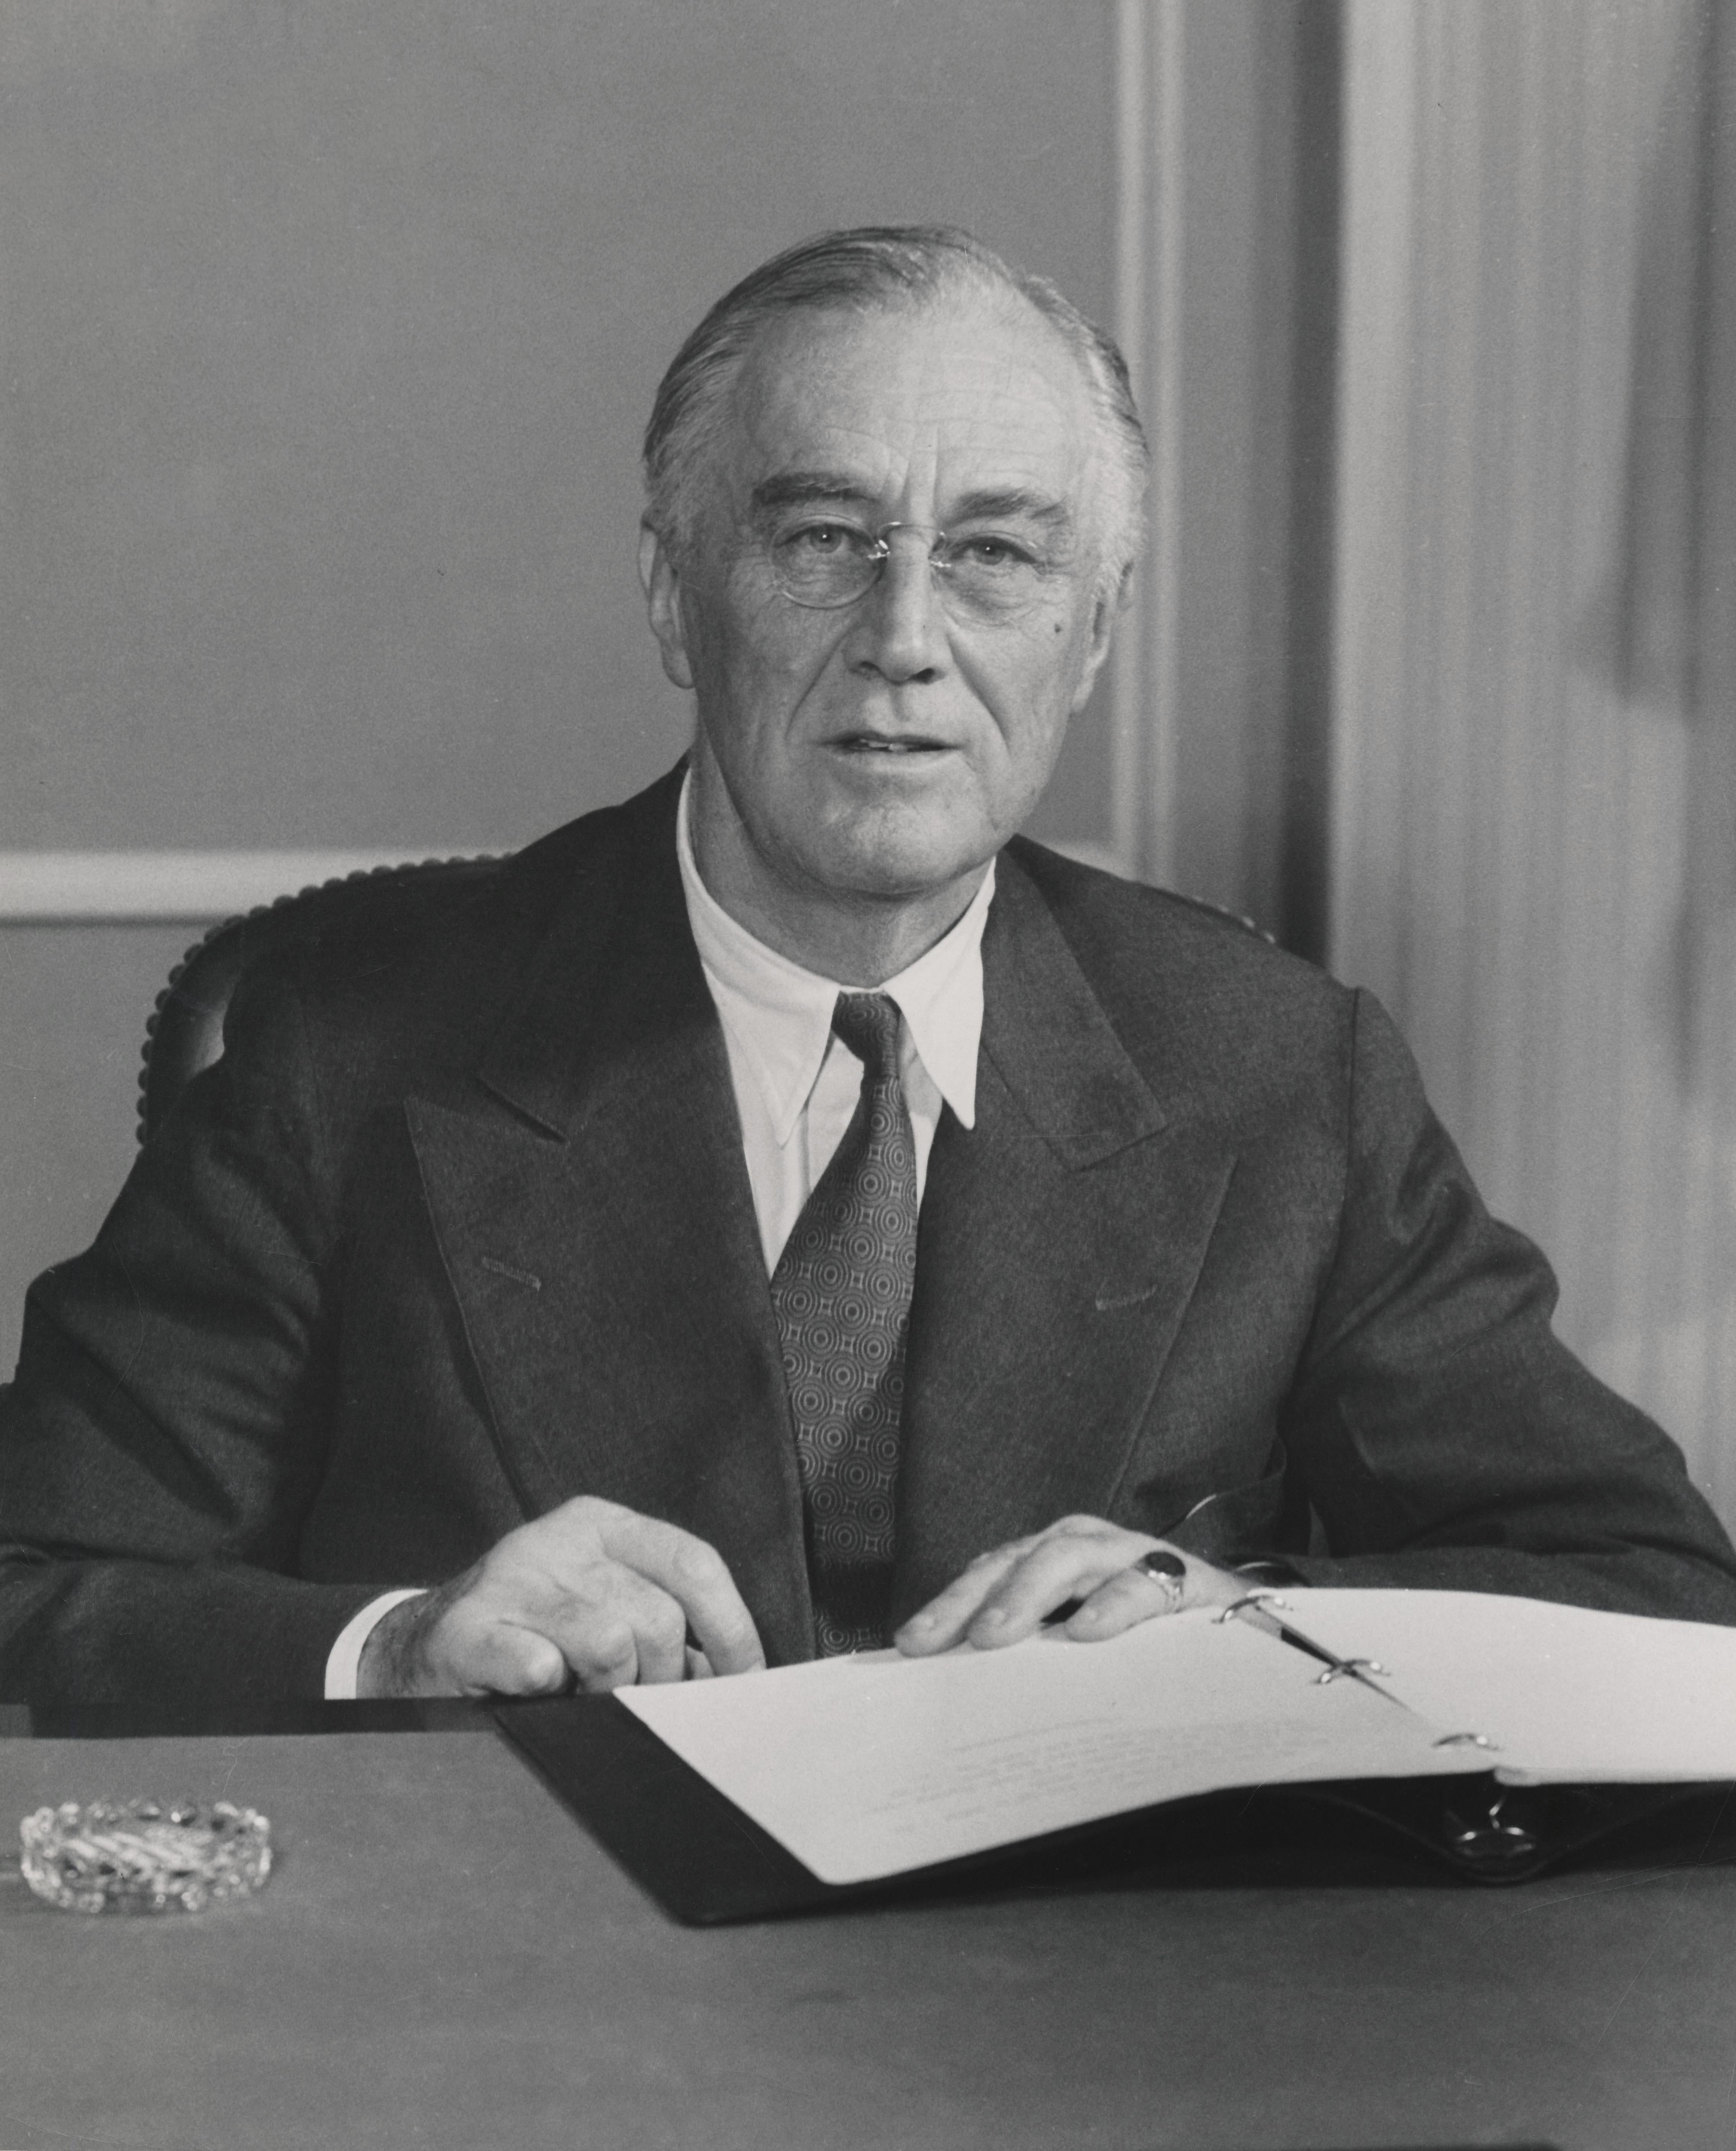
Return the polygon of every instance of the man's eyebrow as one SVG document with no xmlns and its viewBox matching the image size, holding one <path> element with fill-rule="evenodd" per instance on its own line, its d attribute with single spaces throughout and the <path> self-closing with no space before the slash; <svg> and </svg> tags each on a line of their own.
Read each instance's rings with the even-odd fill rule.
<svg viewBox="0 0 1736 2151">
<path fill-rule="evenodd" d="M 752 507 L 760 511 L 814 502 L 833 501 L 872 507 L 874 497 L 854 474 L 835 471 L 800 470 L 774 474 L 754 485 L 750 496 Z"/>
<path fill-rule="evenodd" d="M 949 526 L 966 521 L 1027 519 L 1061 529 L 1071 529 L 1074 518 L 1067 503 L 1019 488 L 979 491 L 965 496 L 953 509 L 948 519 Z"/>
<path fill-rule="evenodd" d="M 750 495 L 751 507 L 758 513 L 814 503 L 835 503 L 872 510 L 877 499 L 855 473 L 832 470 L 800 470 L 773 474 L 754 486 Z M 1023 519 L 1063 531 L 1072 529 L 1074 519 L 1068 504 L 1017 487 L 977 490 L 961 498 L 948 518 L 948 526 L 970 521 Z"/>
</svg>

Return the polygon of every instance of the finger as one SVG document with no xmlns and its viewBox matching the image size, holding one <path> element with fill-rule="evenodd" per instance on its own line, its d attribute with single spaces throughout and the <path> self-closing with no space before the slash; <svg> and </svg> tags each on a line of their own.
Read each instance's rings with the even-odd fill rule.
<svg viewBox="0 0 1736 2151">
<path fill-rule="evenodd" d="M 687 1622 L 683 1608 L 670 1594 L 633 1570 L 613 1565 L 609 1571 L 607 1603 L 611 1612 L 628 1622 L 634 1640 L 638 1683 L 644 1684 L 678 1682 L 685 1678 Z"/>
<path fill-rule="evenodd" d="M 455 1624 L 456 1631 L 433 1644 L 428 1655 L 451 1683 L 449 1691 L 467 1695 L 489 1694 L 527 1696 L 562 1693 L 570 1683 L 568 1663 L 558 1644 L 535 1630 L 510 1622 L 490 1620 L 471 1624 Z"/>
<path fill-rule="evenodd" d="M 690 1680 L 714 1678 L 714 1668 L 703 1652 L 688 1645 L 685 1651 L 686 1668 L 686 1678 Z"/>
<path fill-rule="evenodd" d="M 1146 1622 L 1180 1610 L 1188 1602 L 1185 1578 L 1181 1579 L 1181 1589 L 1166 1589 L 1161 1582 L 1135 1566 L 1122 1569 L 1093 1590 L 1064 1623 L 1064 1633 L 1077 1640 L 1102 1640 Z"/>
<path fill-rule="evenodd" d="M 638 1641 L 632 1626 L 626 1619 L 593 1609 L 582 1619 L 564 1618 L 551 1623 L 576 1686 L 585 1693 L 600 1693 L 636 1684 L 639 1678 Z"/>
<path fill-rule="evenodd" d="M 552 1595 L 522 1617 L 557 1642 L 580 1687 L 587 1692 L 604 1692 L 630 1684 L 651 1684 L 679 1681 L 684 1677 L 687 1623 L 682 1608 L 669 1594 L 633 1569 L 611 1560 L 596 1563 L 574 1587 Z"/>
<path fill-rule="evenodd" d="M 1072 1598 L 1087 1598 L 1145 1550 L 1150 1541 L 1106 1524 L 1096 1533 L 1073 1531 L 1042 1536 L 1007 1572 L 970 1622 L 966 1631 L 967 1639 L 976 1647 L 996 1647 L 1023 1639 L 1035 1631 L 1045 1617 Z M 1148 1577 L 1153 1594 L 1161 1587 Z"/>
<path fill-rule="evenodd" d="M 673 1600 L 628 1570 L 612 1568 L 588 1581 L 587 1589 L 542 1597 L 474 1620 L 465 1642 L 465 1665 L 477 1692 L 517 1693 L 558 1693 L 572 1685 L 586 1693 L 603 1693 L 643 1682 L 679 1679 L 684 1669 L 684 1622 Z"/>
<path fill-rule="evenodd" d="M 1077 1640 L 1096 1639 L 1120 1632 L 1145 1619 L 1192 1609 L 1229 1607 L 1246 1600 L 1250 1587 L 1247 1577 L 1218 1566 L 1165 1542 L 1159 1542 L 1161 1551 L 1183 1562 L 1183 1574 L 1171 1584 L 1147 1574 L 1136 1555 L 1132 1564 L 1098 1587 L 1067 1621 L 1066 1633 Z"/>
<path fill-rule="evenodd" d="M 959 1642 L 980 1608 L 1034 1541 L 1025 1538 L 980 1555 L 931 1601 L 908 1618 L 894 1636 L 896 1647 L 906 1655 L 926 1655 L 949 1648 Z"/>
<path fill-rule="evenodd" d="M 659 1587 L 674 1599 L 715 1673 L 725 1675 L 764 1666 L 765 1654 L 753 1619 L 722 1556 L 709 1544 L 678 1526 L 626 1510 L 616 1510 L 601 1521 L 598 1540 L 611 1557 Z"/>
</svg>

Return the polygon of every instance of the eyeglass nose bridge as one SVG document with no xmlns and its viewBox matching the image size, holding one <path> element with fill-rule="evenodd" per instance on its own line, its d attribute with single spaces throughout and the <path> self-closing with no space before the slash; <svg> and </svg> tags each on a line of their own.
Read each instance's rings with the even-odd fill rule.
<svg viewBox="0 0 1736 2151">
<path fill-rule="evenodd" d="M 868 556 L 878 570 L 891 556 L 891 534 L 905 531 L 927 533 L 931 539 L 926 557 L 931 568 L 942 568 L 945 564 L 937 558 L 937 547 L 947 534 L 942 527 L 911 521 L 896 520 L 882 525 L 873 534 Z"/>
<path fill-rule="evenodd" d="M 866 557 L 873 569 L 872 578 L 855 601 L 859 603 L 876 590 L 885 587 L 885 567 L 892 556 L 891 534 L 902 532 L 926 534 L 929 542 L 924 562 L 930 575 L 938 582 L 938 595 L 944 596 L 951 587 L 951 563 L 942 556 L 940 549 L 948 534 L 943 527 L 916 521 L 894 520 L 881 526 L 875 533 Z"/>
</svg>

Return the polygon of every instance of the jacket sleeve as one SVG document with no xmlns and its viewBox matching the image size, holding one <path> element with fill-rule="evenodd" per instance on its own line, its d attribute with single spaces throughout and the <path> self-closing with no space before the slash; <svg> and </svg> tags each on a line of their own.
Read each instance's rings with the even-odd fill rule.
<svg viewBox="0 0 1736 2151">
<path fill-rule="evenodd" d="M 196 1081 L 144 1152 L 89 1252 L 45 1273 L 28 1295 L 18 1377 L 0 1395 L 0 1695 L 10 1699 L 189 1703 L 216 1698 L 319 1696 L 331 1642 L 379 1586 L 314 1583 L 295 1575 L 299 1526 L 321 1473 L 331 1417 L 335 1287 L 341 1260 L 331 1161 L 325 1154 L 317 1084 L 298 1000 L 285 974 L 262 965 L 239 992 L 228 1017 L 225 1058 Z"/>
<path fill-rule="evenodd" d="M 1552 1334 L 1557 1281 L 1538 1249 L 1486 1212 L 1456 1149 L 1429 1107 L 1410 1054 L 1378 1003 L 1357 995 L 1343 1203 L 1338 1244 L 1282 1433 L 1329 1549 L 1288 1563 L 1307 1582 L 1501 1591 L 1624 1611 L 1736 1624 L 1736 1551 L 1687 1475 L 1680 1450 L 1643 1414 L 1595 1379 Z"/>
</svg>

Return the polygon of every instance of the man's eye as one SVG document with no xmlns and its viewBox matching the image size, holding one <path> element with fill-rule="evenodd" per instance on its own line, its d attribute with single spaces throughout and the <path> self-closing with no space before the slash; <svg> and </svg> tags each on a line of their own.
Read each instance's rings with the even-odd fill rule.
<svg viewBox="0 0 1736 2151">
<path fill-rule="evenodd" d="M 865 533 L 845 524 L 818 523 L 803 525 L 780 535 L 777 541 L 777 549 L 787 557 L 815 559 L 850 558 L 868 549 L 872 542 Z"/>
<path fill-rule="evenodd" d="M 957 541 L 952 549 L 952 556 L 961 562 L 991 569 L 1031 567 L 1036 564 L 1028 550 L 1003 537 L 986 535 Z"/>
</svg>

